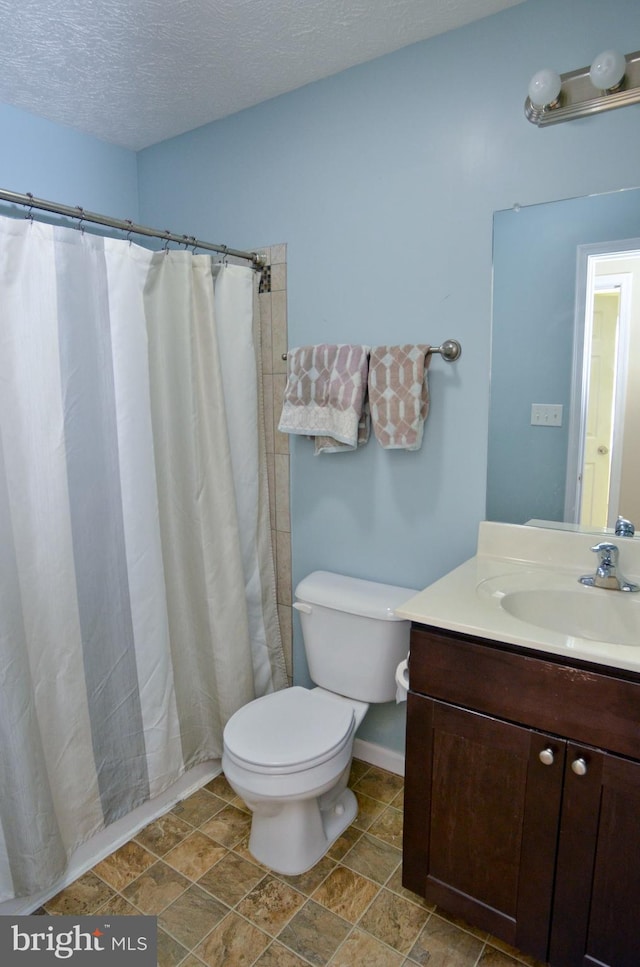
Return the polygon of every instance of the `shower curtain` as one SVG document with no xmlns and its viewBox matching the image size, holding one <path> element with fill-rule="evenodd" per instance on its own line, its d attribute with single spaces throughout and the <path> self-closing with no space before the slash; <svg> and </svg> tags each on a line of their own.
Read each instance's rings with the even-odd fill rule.
<svg viewBox="0 0 640 967">
<path fill-rule="evenodd" d="M 162 791 L 194 764 L 222 756 L 222 728 L 231 714 L 248 700 L 287 684 L 276 612 L 254 338 L 255 273 L 249 267 L 215 264 L 209 256 L 180 251 L 151 252 L 126 240 L 104 238 L 28 220 L 0 218 L 0 900 L 35 894 L 57 882 L 73 850 L 94 833 Z"/>
</svg>

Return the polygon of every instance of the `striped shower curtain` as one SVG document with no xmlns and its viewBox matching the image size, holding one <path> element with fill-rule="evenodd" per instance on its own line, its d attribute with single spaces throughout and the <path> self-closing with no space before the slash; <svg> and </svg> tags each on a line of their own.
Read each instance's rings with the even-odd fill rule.
<svg viewBox="0 0 640 967">
<path fill-rule="evenodd" d="M 254 273 L 249 267 L 216 265 L 210 257 L 185 251 L 151 252 L 126 240 L 107 239 L 27 220 L 0 218 L 0 901 L 43 891 L 61 877 L 72 851 L 94 833 L 162 791 L 196 763 L 221 757 L 222 728 L 230 715 L 244 703 L 286 683 L 276 612 L 261 434 L 253 331 Z"/>
</svg>

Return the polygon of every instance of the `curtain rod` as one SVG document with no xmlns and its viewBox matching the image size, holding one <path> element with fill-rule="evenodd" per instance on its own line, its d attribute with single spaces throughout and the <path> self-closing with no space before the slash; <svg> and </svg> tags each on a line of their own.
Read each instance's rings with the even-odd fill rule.
<svg viewBox="0 0 640 967">
<path fill-rule="evenodd" d="M 234 249 L 224 245 L 201 241 L 192 236 L 178 235 L 168 230 L 163 231 L 136 224 L 129 220 L 122 220 L 83 210 L 81 206 L 72 207 L 34 197 L 31 193 L 23 194 L 0 189 L 0 200 L 30 208 L 35 208 L 79 220 L 81 222 L 89 222 L 120 230 L 129 235 L 133 234 L 161 238 L 167 243 L 173 242 L 190 247 L 203 249 L 250 261 L 257 270 L 265 266 L 265 258 L 258 253 Z"/>
</svg>

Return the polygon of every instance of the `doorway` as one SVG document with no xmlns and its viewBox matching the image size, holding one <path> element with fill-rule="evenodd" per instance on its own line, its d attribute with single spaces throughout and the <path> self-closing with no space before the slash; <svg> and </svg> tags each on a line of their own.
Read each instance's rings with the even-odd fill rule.
<svg viewBox="0 0 640 967">
<path fill-rule="evenodd" d="M 592 306 L 588 389 L 583 460 L 581 478 L 581 497 L 579 523 L 585 527 L 605 528 L 608 524 L 610 502 L 617 506 L 618 498 L 612 491 L 611 472 L 614 428 L 619 438 L 620 416 L 615 414 L 616 360 L 620 320 L 620 285 L 613 279 L 607 285 L 598 278 Z"/>
<path fill-rule="evenodd" d="M 613 528 L 618 514 L 638 519 L 640 503 L 632 496 L 638 482 L 629 445 L 629 413 L 633 422 L 633 393 L 628 391 L 630 386 L 629 372 L 637 366 L 634 357 L 640 355 L 640 250 L 637 239 L 609 245 L 579 247 L 578 280 L 574 341 L 574 362 L 566 498 L 566 519 L 589 529 Z"/>
</svg>

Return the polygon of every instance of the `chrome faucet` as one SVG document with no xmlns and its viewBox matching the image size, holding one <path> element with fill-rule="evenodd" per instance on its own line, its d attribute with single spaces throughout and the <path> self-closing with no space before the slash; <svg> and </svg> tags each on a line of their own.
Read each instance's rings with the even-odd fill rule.
<svg viewBox="0 0 640 967">
<path fill-rule="evenodd" d="M 618 516 L 615 527 L 615 532 L 616 536 L 634 536 L 635 530 L 633 523 L 622 516 Z"/>
<path fill-rule="evenodd" d="M 640 586 L 627 581 L 617 572 L 619 550 L 616 545 L 605 541 L 595 545 L 590 549 L 598 555 L 598 565 L 594 575 L 585 575 L 579 578 L 580 583 L 588 586 L 621 591 L 640 591 Z"/>
</svg>

